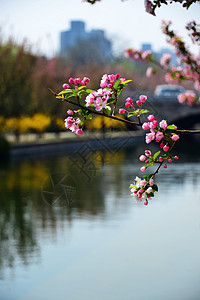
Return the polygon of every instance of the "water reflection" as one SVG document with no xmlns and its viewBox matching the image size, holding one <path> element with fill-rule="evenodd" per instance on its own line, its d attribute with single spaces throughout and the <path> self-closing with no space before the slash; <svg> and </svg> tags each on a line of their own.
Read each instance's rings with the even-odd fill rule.
<svg viewBox="0 0 200 300">
<path fill-rule="evenodd" d="M 117 154 L 106 152 L 94 152 L 88 157 L 88 153 L 83 157 L 72 155 L 19 161 L 11 163 L 7 166 L 2 167 L 0 171 L 0 187 L 1 191 L 0 208 L 0 237 L 1 241 L 0 254 L 0 279 L 4 281 L 8 275 L 7 270 L 13 270 L 17 273 L 22 266 L 40 265 L 44 258 L 42 253 L 45 246 L 45 241 L 49 243 L 55 243 L 55 238 L 66 231 L 70 232 L 75 225 L 75 228 L 80 220 L 88 222 L 88 226 L 98 221 L 102 225 L 107 223 L 110 227 L 118 228 L 121 221 L 137 218 L 133 209 L 139 208 L 143 211 L 144 205 L 133 202 L 129 194 L 129 185 L 138 173 L 140 164 L 137 157 L 145 149 L 144 145 L 131 149 L 127 149 Z M 167 201 L 173 203 L 176 199 L 174 194 L 179 195 L 184 191 L 185 195 L 192 195 L 192 191 L 195 191 L 195 195 L 199 194 L 200 167 L 199 146 L 191 147 L 191 143 L 189 148 L 182 156 L 181 161 L 169 166 L 167 170 L 162 170 L 157 180 L 161 191 L 150 204 L 150 209 L 156 209 L 158 203 L 165 206 Z M 96 243 L 100 243 L 103 237 L 98 236 Z M 78 238 L 82 240 L 80 226 Z M 181 144 L 176 153 L 183 149 Z M 184 158 L 191 161 L 184 164 Z M 108 228 L 107 236 L 112 231 Z"/>
</svg>

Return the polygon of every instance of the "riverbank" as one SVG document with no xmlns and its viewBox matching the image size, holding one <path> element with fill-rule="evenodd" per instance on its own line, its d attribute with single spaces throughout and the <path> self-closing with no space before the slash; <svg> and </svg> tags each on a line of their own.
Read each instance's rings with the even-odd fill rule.
<svg viewBox="0 0 200 300">
<path fill-rule="evenodd" d="M 87 133 L 82 136 L 78 136 L 69 134 L 65 134 L 58 136 L 50 134 L 45 135 L 40 139 L 34 140 L 33 136 L 27 136 L 26 139 L 21 137 L 21 141 L 19 143 L 11 142 L 11 149 L 10 151 L 11 159 L 16 159 L 24 157 L 46 156 L 67 153 L 75 154 L 81 151 L 84 152 L 101 150 L 110 151 L 119 151 L 123 148 L 132 146 L 135 144 L 141 143 L 144 141 L 144 137 L 143 132 L 139 131 L 127 132 L 120 132 L 94 133 Z"/>
</svg>

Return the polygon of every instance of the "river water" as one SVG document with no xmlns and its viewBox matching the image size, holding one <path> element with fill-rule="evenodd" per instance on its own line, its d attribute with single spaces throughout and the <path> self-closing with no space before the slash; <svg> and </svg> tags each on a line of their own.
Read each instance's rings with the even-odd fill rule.
<svg viewBox="0 0 200 300">
<path fill-rule="evenodd" d="M 138 157 L 145 148 L 140 146 L 118 151 L 92 152 L 84 151 L 71 155 L 15 160 L 0 168 L 0 187 L 1 191 L 0 206 L 0 300 L 102 300 L 200 300 L 200 164 L 199 145 L 189 143 L 187 150 L 182 146 L 177 149 L 180 160 L 168 166 L 166 170 L 162 169 L 156 180 L 160 190 L 147 206 L 135 202 L 130 195 L 129 186 L 137 175 L 141 175 Z"/>
</svg>

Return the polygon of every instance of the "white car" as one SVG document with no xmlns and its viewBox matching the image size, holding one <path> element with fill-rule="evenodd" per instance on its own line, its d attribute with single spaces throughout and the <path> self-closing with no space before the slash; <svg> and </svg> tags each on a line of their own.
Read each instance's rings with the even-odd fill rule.
<svg viewBox="0 0 200 300">
<path fill-rule="evenodd" d="M 186 92 L 185 88 L 181 87 L 183 86 L 175 85 L 158 85 L 155 90 L 154 95 L 158 97 L 166 97 L 177 98 L 177 96 L 181 93 L 182 93 Z"/>
</svg>

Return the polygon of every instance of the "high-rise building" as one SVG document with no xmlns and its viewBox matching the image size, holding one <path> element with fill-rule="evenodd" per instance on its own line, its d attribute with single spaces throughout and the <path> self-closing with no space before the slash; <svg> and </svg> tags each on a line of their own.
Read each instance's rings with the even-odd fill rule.
<svg viewBox="0 0 200 300">
<path fill-rule="evenodd" d="M 147 50 L 151 50 L 152 52 L 152 45 L 149 43 L 143 43 L 142 46 L 142 50 L 147 51 Z"/>
<path fill-rule="evenodd" d="M 71 48 L 75 46 L 78 42 L 83 41 L 88 41 L 88 43 L 90 43 L 94 45 L 98 48 L 98 52 L 101 53 L 105 60 L 108 61 L 112 59 L 112 46 L 110 41 L 105 37 L 104 30 L 97 30 L 99 29 L 92 30 L 88 32 L 85 29 L 85 23 L 82 21 L 71 21 L 71 26 L 70 30 L 61 32 L 60 39 L 60 56 L 64 58 L 67 58 L 67 51 Z"/>
</svg>

